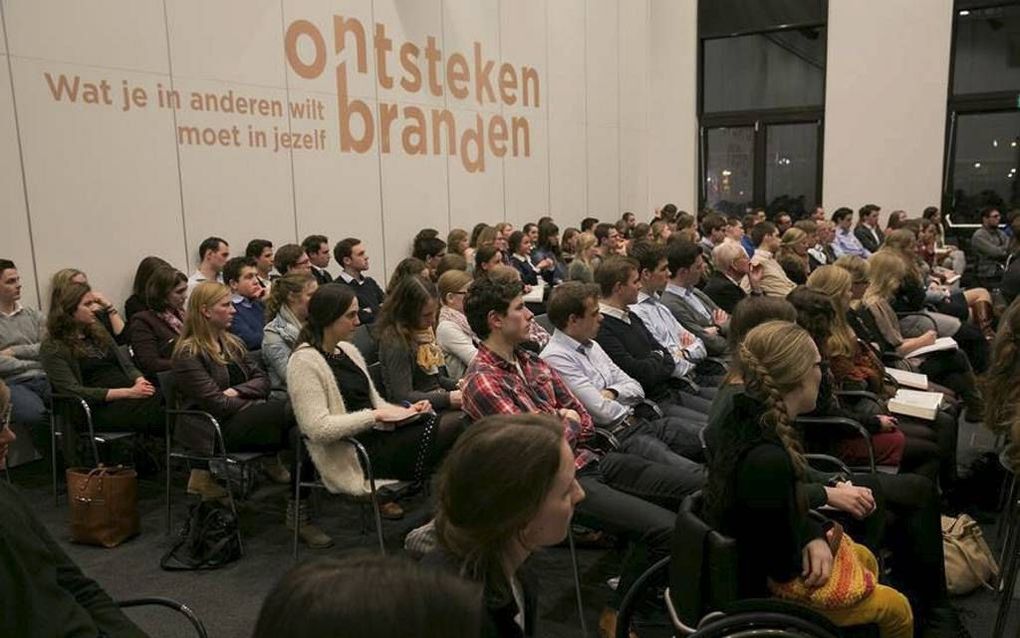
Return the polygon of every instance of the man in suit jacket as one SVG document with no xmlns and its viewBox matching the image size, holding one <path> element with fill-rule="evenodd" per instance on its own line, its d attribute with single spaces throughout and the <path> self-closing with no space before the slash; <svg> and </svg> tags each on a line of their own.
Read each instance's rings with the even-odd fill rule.
<svg viewBox="0 0 1020 638">
<path fill-rule="evenodd" d="M 596 340 L 609 357 L 628 375 L 640 383 L 647 397 L 658 402 L 669 415 L 703 419 L 711 405 L 709 399 L 692 394 L 701 391 L 689 376 L 695 365 L 682 357 L 676 357 L 664 346 L 658 343 L 639 316 L 629 310 L 629 306 L 636 301 L 641 287 L 638 261 L 629 257 L 614 257 L 604 261 L 595 275 L 600 289 L 600 309 L 602 320 Z M 675 414 L 662 403 L 688 408 Z M 685 387 L 687 394 L 673 391 Z M 715 393 L 705 391 L 708 398 Z M 701 414 L 691 414 L 692 410 Z"/>
<path fill-rule="evenodd" d="M 713 259 L 716 265 L 716 271 L 710 275 L 704 288 L 704 293 L 722 309 L 731 314 L 739 301 L 748 296 L 740 284 L 746 278 L 750 286 L 750 295 L 755 296 L 763 294 L 761 288 L 761 280 L 764 272 L 761 266 L 752 267 L 743 246 L 733 241 L 726 241 L 713 249 Z"/>
<path fill-rule="evenodd" d="M 854 230 L 854 234 L 864 247 L 872 253 L 876 252 L 884 241 L 884 233 L 879 227 L 879 215 L 880 207 L 873 204 L 867 204 L 859 209 L 859 221 Z"/>
<path fill-rule="evenodd" d="M 333 281 L 333 277 L 326 269 L 330 261 L 330 251 L 328 237 L 321 235 L 310 235 L 303 240 L 302 246 L 309 259 L 312 269 L 312 273 L 319 285 L 324 285 Z"/>
<path fill-rule="evenodd" d="M 723 310 L 707 295 L 695 287 L 703 275 L 704 263 L 700 248 L 688 240 L 671 241 L 667 254 L 670 279 L 661 297 L 662 303 L 666 305 L 682 325 L 702 340 L 710 356 L 727 356 L 728 347 L 725 335 L 728 328 L 729 314 Z"/>
</svg>

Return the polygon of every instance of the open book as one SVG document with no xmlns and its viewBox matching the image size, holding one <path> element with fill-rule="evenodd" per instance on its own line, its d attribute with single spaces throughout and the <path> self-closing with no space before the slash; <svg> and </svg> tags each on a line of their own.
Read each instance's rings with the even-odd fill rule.
<svg viewBox="0 0 1020 638">
<path fill-rule="evenodd" d="M 541 284 L 535 286 L 532 286 L 530 292 L 522 296 L 525 303 L 542 303 L 544 296 L 545 286 Z"/>
<path fill-rule="evenodd" d="M 886 367 L 885 372 L 901 386 L 923 390 L 927 390 L 929 386 L 927 375 L 894 368 Z"/>
<path fill-rule="evenodd" d="M 931 345 L 919 348 L 905 355 L 904 358 L 910 359 L 939 351 L 950 350 L 956 350 L 958 346 L 957 342 L 951 337 L 942 337 L 937 339 L 935 343 Z"/>
<path fill-rule="evenodd" d="M 415 413 L 414 415 L 397 421 L 384 421 L 378 422 L 372 427 L 376 430 L 385 431 L 392 431 L 407 424 L 412 423 L 420 419 L 426 413 Z"/>
<path fill-rule="evenodd" d="M 900 389 L 895 396 L 888 401 L 888 409 L 894 413 L 929 420 L 934 420 L 943 399 L 943 394 L 938 392 L 925 392 Z"/>
</svg>

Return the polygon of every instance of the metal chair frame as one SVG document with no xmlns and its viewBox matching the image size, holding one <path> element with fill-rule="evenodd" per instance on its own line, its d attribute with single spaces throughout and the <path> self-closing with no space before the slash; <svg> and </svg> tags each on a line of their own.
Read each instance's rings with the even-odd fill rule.
<svg viewBox="0 0 1020 638">
<path fill-rule="evenodd" d="M 141 598 L 118 601 L 114 602 L 119 608 L 124 609 L 145 606 L 159 606 L 168 608 L 179 613 L 185 617 L 195 630 L 199 638 L 208 638 L 208 634 L 200 618 L 186 605 L 175 600 L 163 597 L 145 597 Z"/>
</svg>

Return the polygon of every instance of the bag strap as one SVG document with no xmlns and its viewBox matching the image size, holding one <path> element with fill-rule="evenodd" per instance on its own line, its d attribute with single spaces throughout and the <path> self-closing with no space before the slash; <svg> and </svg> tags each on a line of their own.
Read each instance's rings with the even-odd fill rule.
<svg viewBox="0 0 1020 638">
<path fill-rule="evenodd" d="M 995 591 L 995 587 L 991 585 L 982 577 L 972 561 L 973 561 L 969 551 L 963 547 L 959 540 L 954 538 L 945 538 L 944 540 L 951 545 L 956 548 L 963 557 L 965 563 L 968 569 L 972 574 L 981 584 L 984 587 L 990 591 Z M 997 571 L 993 568 L 993 574 Z"/>
</svg>

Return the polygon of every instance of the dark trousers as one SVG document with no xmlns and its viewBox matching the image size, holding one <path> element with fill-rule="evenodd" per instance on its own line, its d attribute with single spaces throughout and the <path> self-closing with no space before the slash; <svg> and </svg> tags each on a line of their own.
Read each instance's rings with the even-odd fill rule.
<svg viewBox="0 0 1020 638">
<path fill-rule="evenodd" d="M 15 380 L 6 381 L 11 395 L 11 419 L 13 423 L 24 425 L 30 429 L 32 440 L 37 450 L 48 455 L 50 448 L 47 409 L 50 393 L 49 383 L 44 374 Z"/>
<path fill-rule="evenodd" d="M 625 458 L 632 455 L 613 453 L 597 463 L 593 462 L 579 472 L 577 478 L 586 493 L 586 498 L 578 504 L 576 509 L 579 521 L 593 525 L 628 541 L 631 547 L 624 559 L 619 582 L 614 598 L 614 607 L 639 576 L 656 561 L 668 555 L 670 550 L 670 541 L 676 517 L 675 512 L 626 492 L 622 487 L 631 487 L 630 483 L 636 481 L 638 490 L 650 492 L 660 489 L 657 479 L 640 471 L 641 463 Z"/>
<path fill-rule="evenodd" d="M 141 434 L 158 435 L 162 434 L 165 423 L 164 413 L 159 394 L 143 399 L 127 399 L 105 402 L 98 404 L 90 404 L 94 426 L 97 431 L 133 431 Z"/>
<path fill-rule="evenodd" d="M 262 452 L 278 450 L 287 446 L 287 435 L 296 424 L 289 402 L 271 400 L 250 405 L 220 423 L 226 448 L 230 452 Z"/>
</svg>

